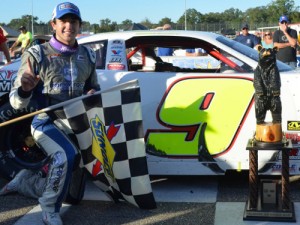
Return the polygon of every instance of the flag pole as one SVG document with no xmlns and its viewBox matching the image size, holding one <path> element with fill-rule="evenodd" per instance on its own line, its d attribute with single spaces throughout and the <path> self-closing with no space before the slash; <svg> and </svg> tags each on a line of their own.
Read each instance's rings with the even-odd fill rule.
<svg viewBox="0 0 300 225">
<path fill-rule="evenodd" d="M 138 85 L 138 80 L 132 80 L 125 83 L 122 83 L 114 86 L 105 90 L 101 90 L 94 93 L 95 94 L 87 95 L 83 95 L 66 101 L 53 105 L 37 111 L 31 112 L 33 113 L 26 114 L 16 118 L 0 123 L 0 127 L 3 127 L 22 120 L 32 117 L 39 114 L 48 112 L 59 108 L 73 103 L 84 99 L 90 97 L 94 95 L 105 93 L 113 91 L 127 88 L 131 88 Z"/>
</svg>

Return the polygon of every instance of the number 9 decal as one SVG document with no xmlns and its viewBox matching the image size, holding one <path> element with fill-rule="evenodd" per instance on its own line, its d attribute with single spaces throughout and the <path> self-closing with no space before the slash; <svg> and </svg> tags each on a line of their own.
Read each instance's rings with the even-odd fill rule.
<svg viewBox="0 0 300 225">
<path fill-rule="evenodd" d="M 204 133 L 206 145 L 208 150 L 211 155 L 218 155 L 229 150 L 237 136 L 253 102 L 254 91 L 252 79 L 233 77 L 201 77 L 178 80 L 171 84 L 168 90 L 159 106 L 157 113 L 157 120 L 167 129 L 153 130 L 148 130 L 146 135 L 147 149 L 149 154 L 169 156 L 180 156 L 197 157 L 198 151 L 200 128 L 203 123 L 207 123 L 206 129 Z"/>
</svg>

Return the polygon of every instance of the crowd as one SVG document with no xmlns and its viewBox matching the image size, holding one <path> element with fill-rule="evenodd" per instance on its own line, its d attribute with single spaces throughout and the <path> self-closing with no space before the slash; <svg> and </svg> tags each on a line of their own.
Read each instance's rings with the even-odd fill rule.
<svg viewBox="0 0 300 225">
<path fill-rule="evenodd" d="M 239 42 L 252 48 L 257 48 L 258 44 L 265 48 L 277 48 L 277 56 L 276 54 L 277 59 L 285 63 L 295 69 L 297 65 L 297 50 L 299 54 L 300 34 L 298 37 L 297 31 L 289 27 L 289 23 L 290 23 L 289 19 L 286 15 L 282 15 L 279 19 L 279 29 L 273 32 L 273 33 L 269 30 L 264 32 L 262 38 L 259 33 L 253 34 L 249 34 L 249 27 L 247 23 L 243 24 L 241 28 L 241 33 L 239 33 L 234 40 Z"/>
</svg>

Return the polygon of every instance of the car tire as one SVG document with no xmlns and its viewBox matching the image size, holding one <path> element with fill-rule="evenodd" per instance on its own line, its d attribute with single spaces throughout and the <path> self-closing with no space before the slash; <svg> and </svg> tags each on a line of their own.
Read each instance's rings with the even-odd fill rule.
<svg viewBox="0 0 300 225">
<path fill-rule="evenodd" d="M 34 142 L 31 135 L 30 130 L 30 126 L 32 118 L 28 118 L 30 119 L 25 119 L 0 128 L 0 169 L 2 177 L 8 179 L 12 179 L 20 169 L 24 168 L 28 168 L 33 169 L 40 168 L 44 164 L 46 159 L 45 155 L 38 147 Z M 21 116 L 27 114 L 36 110 L 36 104 L 34 103 L 29 104 L 29 106 L 23 110 L 16 110 L 12 108 L 9 102 L 7 102 L 0 106 L 0 122 L 4 122 Z"/>
<path fill-rule="evenodd" d="M 69 189 L 66 195 L 65 202 L 69 204 L 76 205 L 80 203 L 83 198 L 85 189 L 86 181 L 86 173 L 85 169 L 79 167 L 73 171 L 72 176 L 69 187 Z"/>
<path fill-rule="evenodd" d="M 0 128 L 0 171 L 1 177 L 10 180 L 23 168 L 37 170 L 41 169 L 48 161 L 49 159 L 39 147 L 35 143 L 31 134 L 31 126 L 32 118 L 28 118 L 11 124 L 4 127 Z M 73 171 L 72 178 L 66 198 L 66 202 L 70 204 L 78 204 L 82 199 L 84 194 L 86 178 L 86 173 L 79 167 Z M 7 102 L 0 107 L 0 122 L 4 122 L 16 118 L 34 111 L 37 109 L 36 105 L 33 101 L 25 110 L 16 110 L 12 108 L 9 102 Z"/>
</svg>

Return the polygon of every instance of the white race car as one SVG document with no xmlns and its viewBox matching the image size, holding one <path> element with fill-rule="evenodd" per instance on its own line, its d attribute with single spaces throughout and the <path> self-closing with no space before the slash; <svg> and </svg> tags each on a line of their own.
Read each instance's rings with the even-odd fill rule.
<svg viewBox="0 0 300 225">
<path fill-rule="evenodd" d="M 254 108 L 254 96 L 253 77 L 258 59 L 257 51 L 218 34 L 206 32 L 182 31 L 169 30 L 171 31 L 136 31 L 104 33 L 89 36 L 78 39 L 79 43 L 91 47 L 96 53 L 96 63 L 99 80 L 102 91 L 118 84 L 137 79 L 141 90 L 141 97 L 142 113 L 149 173 L 157 175 L 216 175 L 223 174 L 228 170 L 249 170 L 249 152 L 246 148 L 249 139 L 253 138 L 256 127 L 256 122 Z M 285 137 L 292 139 L 294 149 L 290 153 L 290 174 L 300 174 L 300 154 L 298 148 L 300 124 L 300 89 L 298 85 L 300 81 L 300 71 L 294 70 L 282 62 L 276 61 L 281 77 L 282 125 Z M 7 159 L 7 154 L 13 152 L 14 157 L 25 165 L 33 166 L 40 165 L 40 157 L 36 153 L 36 146 L 30 141 L 29 120 L 10 127 L 5 132 L 0 130 L 1 144 L 0 158 Z M 4 121 L 20 115 L 9 107 L 7 94 L 15 77 L 19 64 L 16 62 L 8 66 L 1 68 L 0 73 L 2 81 L 0 86 L 1 98 L 0 118 Z M 269 151 L 260 151 L 258 156 L 259 174 L 281 174 L 281 152 L 277 150 Z M 158 47 L 172 48 L 181 54 L 159 57 L 155 55 Z M 186 49 L 199 49 L 204 49 L 207 55 L 197 56 L 185 56 Z M 2 160 L 1 170 L 8 174 L 13 168 L 3 169 L 6 160 Z M 22 114 L 35 110 L 29 107 Z M 268 112 L 266 121 L 271 121 L 271 116 Z"/>
</svg>

